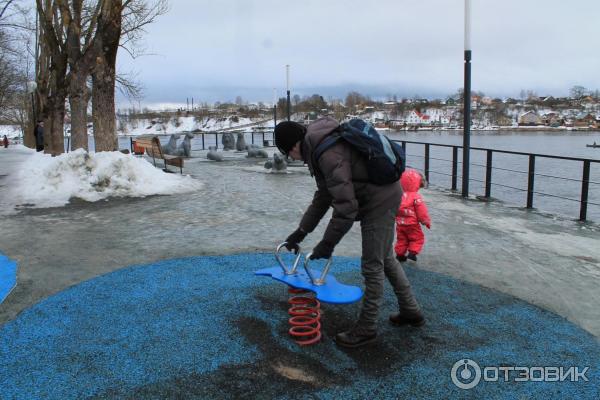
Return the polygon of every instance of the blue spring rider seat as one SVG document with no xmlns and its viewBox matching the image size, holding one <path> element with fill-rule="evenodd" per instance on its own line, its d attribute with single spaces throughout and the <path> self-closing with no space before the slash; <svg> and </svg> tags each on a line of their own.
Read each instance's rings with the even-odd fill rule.
<svg viewBox="0 0 600 400">
<path fill-rule="evenodd" d="M 280 257 L 280 250 L 286 243 L 284 242 L 278 246 L 275 253 L 275 257 L 279 265 L 272 267 L 259 270 L 255 272 L 256 275 L 263 276 L 269 276 L 294 288 L 307 290 L 315 293 L 315 297 L 320 301 L 325 303 L 342 304 L 347 304 L 356 302 L 361 299 L 363 292 L 359 287 L 343 284 L 339 282 L 332 276 L 327 276 L 333 258 L 329 258 L 325 267 L 322 272 L 309 269 L 309 262 L 311 253 L 307 254 L 304 261 L 303 270 L 298 270 L 298 265 L 302 256 L 299 248 L 292 268 L 288 268 Z M 315 280 L 315 274 L 321 276 Z"/>
</svg>

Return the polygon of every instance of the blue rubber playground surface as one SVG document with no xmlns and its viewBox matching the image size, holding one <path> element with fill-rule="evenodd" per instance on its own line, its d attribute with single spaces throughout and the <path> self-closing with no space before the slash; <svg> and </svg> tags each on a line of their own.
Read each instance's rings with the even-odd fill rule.
<svg viewBox="0 0 600 400">
<path fill-rule="evenodd" d="M 186 258 L 128 267 L 77 285 L 40 302 L 0 328 L 0 399 L 154 398 L 316 398 L 323 399 L 382 398 L 559 398 L 600 399 L 600 345 L 596 338 L 561 317 L 508 296 L 435 273 L 407 268 L 407 273 L 429 322 L 423 328 L 397 327 L 387 324 L 387 315 L 396 309 L 391 287 L 387 286 L 377 343 L 355 350 L 338 349 L 332 340 L 335 333 L 351 326 L 360 304 L 323 305 L 323 341 L 315 346 L 299 347 L 287 336 L 287 286 L 270 278 L 253 275 L 256 270 L 277 265 L 272 254 L 241 254 L 228 256 Z M 491 382 L 483 380 L 471 390 L 459 389 L 451 380 L 452 365 L 467 358 L 482 366 L 526 366 L 588 367 L 585 380 L 574 382 Z M 341 283 L 362 286 L 358 258 L 336 258 L 331 271 Z"/>
</svg>

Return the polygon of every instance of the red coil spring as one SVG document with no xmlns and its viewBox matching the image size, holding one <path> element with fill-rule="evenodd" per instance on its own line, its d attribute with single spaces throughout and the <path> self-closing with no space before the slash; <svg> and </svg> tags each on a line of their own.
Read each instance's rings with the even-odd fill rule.
<svg viewBox="0 0 600 400">
<path fill-rule="evenodd" d="M 287 302 L 291 305 L 288 312 L 291 317 L 289 320 L 290 327 L 289 333 L 294 339 L 297 344 L 302 345 L 309 345 L 317 343 L 321 338 L 321 328 L 320 317 L 321 319 L 320 303 L 311 292 L 300 289 L 289 288 L 288 292 L 291 296 Z"/>
</svg>

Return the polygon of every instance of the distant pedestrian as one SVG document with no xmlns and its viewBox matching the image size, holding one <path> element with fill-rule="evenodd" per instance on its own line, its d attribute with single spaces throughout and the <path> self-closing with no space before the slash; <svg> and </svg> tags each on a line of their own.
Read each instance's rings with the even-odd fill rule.
<svg viewBox="0 0 600 400">
<path fill-rule="evenodd" d="M 34 135 L 36 140 L 36 151 L 40 152 L 44 150 L 44 125 L 43 121 L 38 121 L 34 131 Z"/>
<path fill-rule="evenodd" d="M 424 187 L 426 183 L 425 178 L 417 171 L 413 169 L 406 169 L 400 180 L 402 186 L 403 192 L 401 203 L 396 216 L 396 227 L 397 239 L 395 247 L 396 257 L 398 261 L 403 262 L 409 259 L 417 262 L 417 256 L 421 251 L 425 241 L 423 232 L 419 224 L 425 225 L 429 230 L 431 226 L 431 222 L 427 207 L 421 195 L 418 193 L 419 189 Z"/>
<path fill-rule="evenodd" d="M 3 140 L 3 142 L 4 148 L 8 148 L 9 142 L 9 141 L 6 135 L 4 135 Z"/>
</svg>

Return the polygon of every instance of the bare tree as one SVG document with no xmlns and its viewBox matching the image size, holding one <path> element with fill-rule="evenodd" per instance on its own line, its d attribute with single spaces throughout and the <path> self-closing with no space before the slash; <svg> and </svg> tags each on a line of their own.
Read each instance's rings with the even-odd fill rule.
<svg viewBox="0 0 600 400">
<path fill-rule="evenodd" d="M 0 0 L 0 120 L 15 125 L 20 125 L 22 132 L 26 133 L 26 127 L 23 123 L 31 109 L 26 103 L 25 84 L 28 78 L 29 61 L 27 51 L 27 41 L 30 28 L 27 24 L 27 9 L 21 7 L 21 2 L 14 0 Z"/>
<path fill-rule="evenodd" d="M 345 101 L 345 106 L 349 109 L 351 113 L 356 111 L 356 107 L 364 105 L 368 102 L 368 98 L 361 94 L 355 91 L 352 91 L 347 94 Z"/>
<path fill-rule="evenodd" d="M 68 94 L 71 113 L 72 148 L 87 148 L 87 111 L 90 95 L 87 83 L 91 75 L 92 88 L 91 95 L 96 151 L 116 150 L 117 146 L 115 123 L 115 88 L 118 81 L 122 90 L 131 97 L 140 96 L 141 90 L 140 85 L 125 76 L 118 78 L 116 72 L 116 56 L 120 46 L 125 47 L 130 54 L 135 55 L 145 26 L 167 10 L 166 0 L 146 1 L 142 0 L 36 0 L 42 26 L 40 37 L 40 55 L 38 59 L 38 96 L 47 120 L 50 152 L 62 152 L 62 125 L 66 95 Z"/>
<path fill-rule="evenodd" d="M 44 131 L 45 151 L 55 155 L 64 152 L 64 122 L 66 109 L 65 104 L 68 87 L 67 77 L 68 59 L 67 42 L 71 35 L 72 27 L 67 20 L 63 20 L 61 13 L 69 6 L 65 5 L 66 0 L 36 0 L 37 7 L 40 23 L 40 54 L 38 58 L 38 93 L 41 112 L 44 118 Z"/>
<path fill-rule="evenodd" d="M 93 116 L 96 151 L 108 151 L 116 149 L 117 144 L 115 124 L 115 104 L 116 60 L 117 52 L 121 44 L 133 58 L 140 54 L 134 49 L 139 49 L 145 26 L 153 22 L 155 18 L 167 12 L 168 4 L 166 0 L 158 0 L 151 2 L 140 0 L 103 0 L 99 17 L 94 46 L 96 50 L 95 64 L 92 68 L 92 112 Z"/>
<path fill-rule="evenodd" d="M 576 99 L 578 99 L 582 97 L 587 93 L 587 89 L 585 87 L 578 85 L 574 85 L 570 90 L 570 94 L 571 98 Z"/>
<path fill-rule="evenodd" d="M 88 80 L 93 60 L 94 53 L 91 47 L 100 10 L 100 1 L 95 5 L 79 0 L 71 0 L 71 4 L 61 0 L 61 12 L 64 23 L 68 25 L 67 33 L 66 50 L 68 58 L 69 68 L 67 79 L 69 86 L 68 94 L 71 117 L 71 149 L 79 148 L 88 149 L 87 125 L 87 113 L 90 96 L 90 91 L 88 87 Z"/>
<path fill-rule="evenodd" d="M 117 149 L 115 110 L 116 59 L 122 31 L 122 18 L 123 4 L 122 0 L 104 0 L 101 4 L 101 10 L 98 20 L 98 25 L 94 42 L 95 54 L 95 63 L 92 68 L 92 114 L 94 129 L 94 135 L 96 151 L 112 151 Z"/>
<path fill-rule="evenodd" d="M 0 110 L 5 109 L 10 98 L 14 92 L 16 84 L 18 80 L 17 73 L 12 64 L 9 52 L 9 40 L 6 33 L 0 29 Z"/>
</svg>

